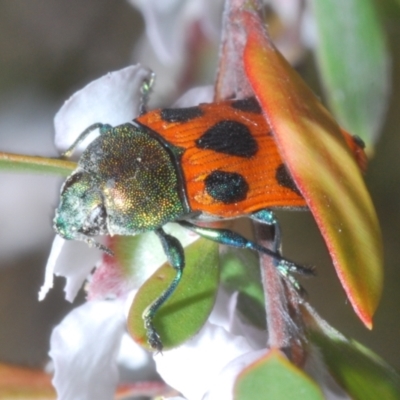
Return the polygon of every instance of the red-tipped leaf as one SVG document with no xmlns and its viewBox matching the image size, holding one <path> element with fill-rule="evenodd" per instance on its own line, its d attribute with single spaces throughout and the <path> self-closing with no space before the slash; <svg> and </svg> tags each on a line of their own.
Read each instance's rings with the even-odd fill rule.
<svg viewBox="0 0 400 400">
<path fill-rule="evenodd" d="M 381 235 L 377 217 L 370 197 L 365 185 L 359 168 L 337 124 L 333 118 L 299 76 L 271 43 L 257 14 L 243 12 L 243 21 L 247 34 L 247 39 L 244 51 L 245 72 L 261 105 L 274 134 L 279 150 L 294 180 L 306 200 L 324 238 L 340 280 L 356 313 L 367 327 L 372 328 L 372 319 L 381 295 L 383 276 L 382 267 L 383 261 Z"/>
</svg>

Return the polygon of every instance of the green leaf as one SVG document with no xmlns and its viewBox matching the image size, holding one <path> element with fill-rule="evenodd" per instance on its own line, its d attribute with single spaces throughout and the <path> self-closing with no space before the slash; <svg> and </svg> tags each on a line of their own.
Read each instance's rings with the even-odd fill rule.
<svg viewBox="0 0 400 400">
<path fill-rule="evenodd" d="M 388 104 L 390 81 L 389 55 L 384 35 L 373 0 L 313 0 L 313 6 L 317 28 L 318 37 L 317 56 L 323 81 L 330 106 L 344 128 L 359 136 L 369 145 L 374 143 L 382 122 Z"/>
<path fill-rule="evenodd" d="M 316 383 L 301 370 L 291 363 L 277 350 L 272 350 L 266 356 L 249 366 L 241 372 L 236 381 L 234 391 L 234 400 L 262 400 L 266 399 L 271 400 L 294 399 L 299 400 L 323 400 L 324 396 Z"/>
<path fill-rule="evenodd" d="M 323 358 L 331 373 L 339 383 L 354 400 L 377 400 L 375 399 L 395 400 L 400 399 L 400 376 L 384 361 L 370 350 L 353 340 L 348 340 L 331 328 L 331 332 L 325 329 L 325 332 L 317 331 L 312 331 L 310 337 L 311 341 L 317 345 Z"/>
<path fill-rule="evenodd" d="M 21 172 L 38 173 L 51 175 L 68 176 L 75 170 L 77 166 L 76 162 L 59 159 L 15 154 L 0 152 L 0 170 L 6 170 L 14 172 Z"/>
<path fill-rule="evenodd" d="M 247 32 L 247 40 L 244 53 L 244 61 L 246 73 L 272 130 L 282 157 L 295 182 L 305 199 L 324 238 L 338 275 L 356 313 L 368 328 L 372 328 L 372 318 L 381 296 L 383 280 L 383 255 L 381 234 L 375 210 L 358 166 L 337 123 L 299 76 L 271 43 L 258 16 L 248 14 L 244 19 L 244 26 Z"/>
<path fill-rule="evenodd" d="M 254 324 L 264 330 L 266 322 L 263 287 L 261 282 L 261 278 L 259 262 L 259 257 L 257 253 L 251 250 L 225 247 L 221 253 L 220 257 L 221 269 L 221 281 L 230 291 L 239 291 L 238 303 L 237 307 L 241 312 L 247 318 Z"/>
<path fill-rule="evenodd" d="M 154 319 L 154 324 L 160 336 L 166 350 L 180 345 L 199 331 L 207 319 L 214 304 L 219 282 L 218 253 L 218 244 L 204 239 L 199 239 L 185 249 L 186 264 L 181 282 L 171 297 L 160 309 Z M 144 283 L 135 297 L 128 316 L 128 330 L 136 342 L 150 349 L 147 342 L 142 316 L 144 310 L 158 297 L 174 278 L 176 271 L 167 263 L 161 267 Z"/>
</svg>

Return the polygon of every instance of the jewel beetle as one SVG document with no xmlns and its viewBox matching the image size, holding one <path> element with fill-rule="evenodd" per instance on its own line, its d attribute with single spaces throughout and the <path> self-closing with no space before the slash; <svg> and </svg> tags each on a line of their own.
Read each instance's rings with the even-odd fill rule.
<svg viewBox="0 0 400 400">
<path fill-rule="evenodd" d="M 280 237 L 278 224 L 272 210 L 277 208 L 306 209 L 306 203 L 287 170 L 256 98 L 248 98 L 207 104 L 186 108 L 166 108 L 145 112 L 132 122 L 113 127 L 107 124 L 97 123 L 87 128 L 66 153 L 71 153 L 81 141 L 95 130 L 99 130 L 100 135 L 90 143 L 80 158 L 77 169 L 69 176 L 62 187 L 60 201 L 54 220 L 55 232 L 65 239 L 86 241 L 109 253 L 107 248 L 93 240 L 94 235 L 134 235 L 153 230 L 160 240 L 169 262 L 176 271 L 176 276 L 169 286 L 146 310 L 143 316 L 149 344 L 153 349 L 162 350 L 162 342 L 152 322 L 154 316 L 163 303 L 170 297 L 181 279 L 185 263 L 183 248 L 176 238 L 164 232 L 163 225 L 169 222 L 175 222 L 199 235 L 222 244 L 240 248 L 248 248 L 272 256 L 286 272 L 294 271 L 308 273 L 307 269 L 283 258 L 279 252 Z M 275 227 L 275 245 L 273 250 L 267 249 L 230 230 L 201 227 L 199 222 L 236 218 L 244 216 Z M 361 141 L 344 132 L 345 138 L 360 166 L 364 166 L 365 158 Z"/>
</svg>

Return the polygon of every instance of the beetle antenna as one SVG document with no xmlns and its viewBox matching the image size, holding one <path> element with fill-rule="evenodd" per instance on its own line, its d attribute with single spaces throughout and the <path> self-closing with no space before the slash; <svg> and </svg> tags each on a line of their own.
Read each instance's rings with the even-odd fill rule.
<svg viewBox="0 0 400 400">
<path fill-rule="evenodd" d="M 70 158 L 80 143 L 82 143 L 84 139 L 90 135 L 91 133 L 97 129 L 101 130 L 105 128 L 110 126 L 102 123 L 94 123 L 87 128 L 81 133 L 73 144 L 64 152 L 63 152 L 61 156 L 66 158 Z"/>
<path fill-rule="evenodd" d="M 115 256 L 114 255 L 113 251 L 104 245 L 98 242 L 97 242 L 91 238 L 87 238 L 86 241 L 87 242 L 89 246 L 93 246 L 96 248 L 97 248 L 102 251 L 111 256 Z"/>
</svg>

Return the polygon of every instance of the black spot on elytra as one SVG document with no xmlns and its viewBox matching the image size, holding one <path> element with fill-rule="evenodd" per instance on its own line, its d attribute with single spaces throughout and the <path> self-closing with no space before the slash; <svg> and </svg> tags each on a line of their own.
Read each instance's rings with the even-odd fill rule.
<svg viewBox="0 0 400 400">
<path fill-rule="evenodd" d="M 161 120 L 168 122 L 187 122 L 191 120 L 199 117 L 203 115 L 203 110 L 198 107 L 190 107 L 188 108 L 167 108 L 161 110 Z"/>
<path fill-rule="evenodd" d="M 258 146 L 257 142 L 253 137 L 248 127 L 242 123 L 231 120 L 224 120 L 217 123 L 205 132 L 196 142 L 196 146 L 199 148 L 212 150 L 220 153 L 247 158 L 254 156 L 258 150 Z"/>
<path fill-rule="evenodd" d="M 226 204 L 235 203 L 243 200 L 246 198 L 249 188 L 248 184 L 243 176 L 237 173 L 222 171 L 214 171 L 207 176 L 205 180 L 205 188 L 208 194 L 215 200 Z"/>
<path fill-rule="evenodd" d="M 287 188 L 291 190 L 300 196 L 301 196 L 301 194 L 295 183 L 287 170 L 287 169 L 284 164 L 280 164 L 278 168 L 276 170 L 276 174 L 275 176 L 277 181 L 280 186 Z"/>
<path fill-rule="evenodd" d="M 261 114 L 262 110 L 258 102 L 255 97 L 249 97 L 251 98 L 242 99 L 234 101 L 231 104 L 232 107 L 238 110 L 246 112 L 250 112 L 254 113 Z"/>
</svg>

